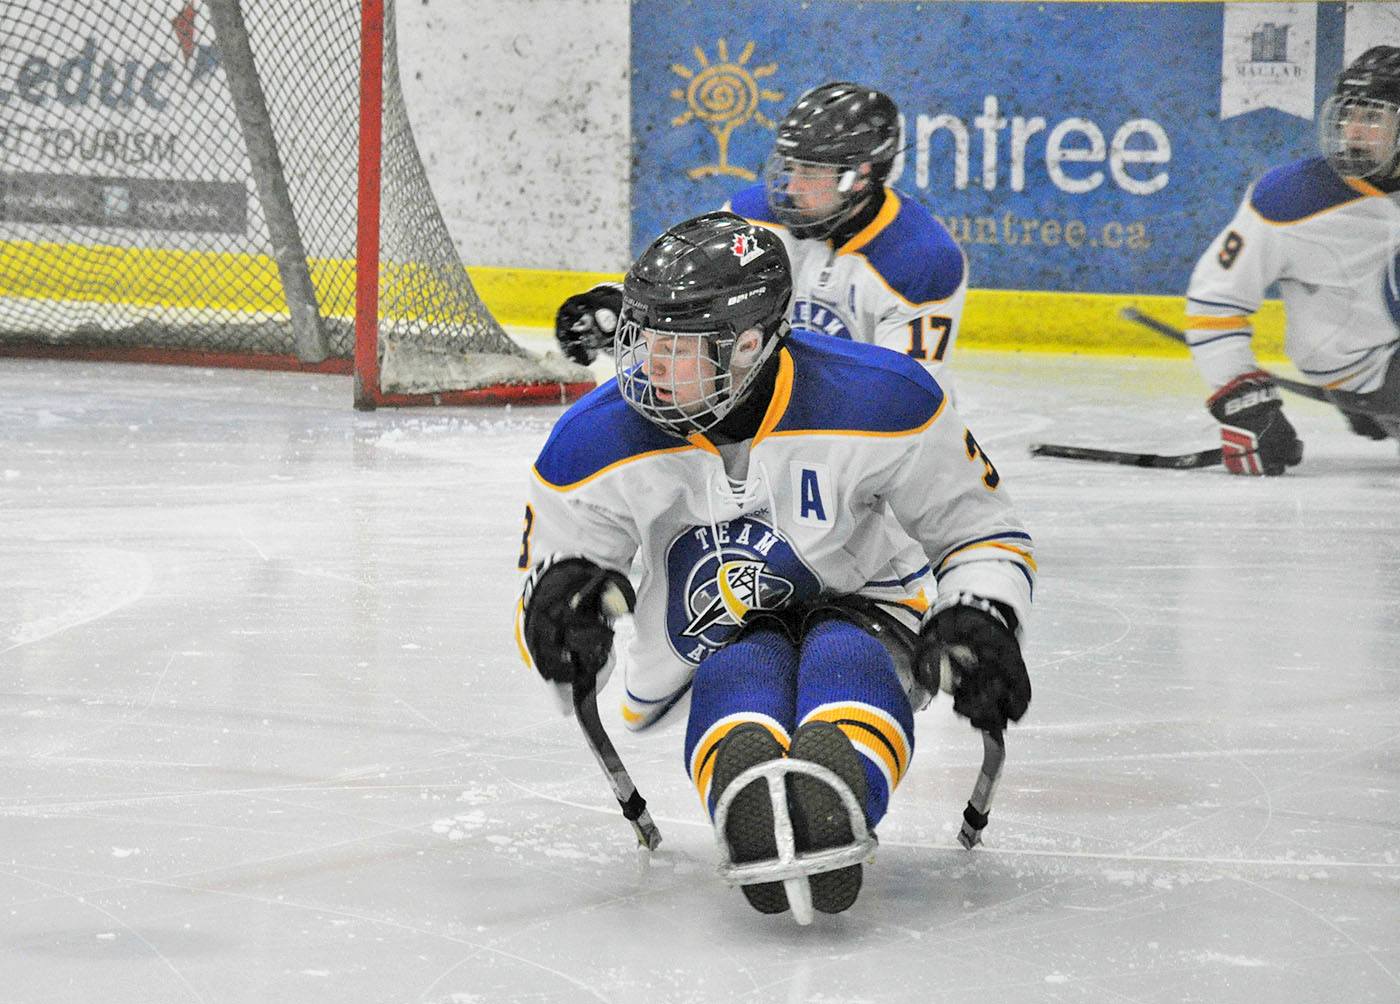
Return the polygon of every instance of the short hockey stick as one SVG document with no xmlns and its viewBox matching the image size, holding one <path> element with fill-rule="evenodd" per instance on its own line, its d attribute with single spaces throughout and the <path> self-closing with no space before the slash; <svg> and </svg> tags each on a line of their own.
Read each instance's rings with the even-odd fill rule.
<svg viewBox="0 0 1400 1004">
<path fill-rule="evenodd" d="M 1190 345 L 1185 332 L 1154 318 L 1144 314 L 1132 307 L 1125 307 L 1120 312 L 1120 317 L 1132 321 L 1185 345 Z M 1329 401 L 1323 388 L 1270 373 L 1269 376 L 1282 388 L 1300 396 L 1319 401 Z"/>
<path fill-rule="evenodd" d="M 1002 730 L 983 731 L 984 754 L 983 763 L 972 794 L 963 813 L 963 822 L 957 839 L 965 848 L 970 850 L 980 843 L 982 833 L 988 822 L 992 799 L 1005 759 L 1005 745 Z"/>
<path fill-rule="evenodd" d="M 645 799 L 641 796 L 602 725 L 596 702 L 595 679 L 576 679 L 573 688 L 573 704 L 581 728 L 592 752 L 607 778 L 624 816 L 632 824 L 640 846 L 654 851 L 661 843 L 661 836 L 647 809 Z"/>
<path fill-rule="evenodd" d="M 1218 466 L 1222 460 L 1222 450 L 1218 448 L 1180 455 L 1165 455 L 1148 453 L 1128 452 L 1055 444 L 1033 444 L 1030 449 L 1030 455 L 1091 461 L 1149 468 L 1192 469 Z"/>
</svg>

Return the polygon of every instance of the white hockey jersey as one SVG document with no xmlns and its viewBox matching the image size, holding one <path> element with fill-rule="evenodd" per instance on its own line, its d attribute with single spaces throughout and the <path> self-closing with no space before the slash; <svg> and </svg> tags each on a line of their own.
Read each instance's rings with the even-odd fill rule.
<svg viewBox="0 0 1400 1004">
<path fill-rule="evenodd" d="M 838 248 L 823 239 L 796 239 L 771 213 L 762 183 L 739 191 L 724 207 L 779 234 L 790 256 L 794 280 L 793 327 L 883 346 L 921 361 L 951 393 L 952 385 L 944 365 L 956 341 L 967 291 L 967 259 L 953 237 L 922 205 L 887 186 L 885 200 L 874 220 Z"/>
<path fill-rule="evenodd" d="M 1271 171 L 1250 188 L 1238 212 L 1197 263 L 1189 284 L 1187 329 L 1194 359 L 1205 378 L 1216 388 L 1259 366 L 1250 345 L 1252 330 L 1247 317 L 1258 309 L 1270 284 L 1277 281 L 1287 315 L 1285 350 L 1299 370 L 1315 384 L 1367 394 L 1378 388 L 1400 340 L 1400 201 L 1363 181 L 1338 177 L 1323 157 L 1313 157 Z"/>
<path fill-rule="evenodd" d="M 534 466 L 529 490 L 521 570 L 551 556 L 580 555 L 631 576 L 638 589 L 633 639 L 621 660 L 625 675 L 624 720 L 635 730 L 654 723 L 685 693 L 699 662 L 732 639 L 749 610 L 774 609 L 825 595 L 860 594 L 908 609 L 913 624 L 939 591 L 965 591 L 1009 604 L 1025 624 L 1036 570 L 1030 538 L 1012 508 L 998 474 L 928 374 L 906 356 L 804 332 L 793 332 L 781 348 L 776 389 L 754 439 L 721 452 L 702 434 L 684 441 L 661 431 L 629 407 L 614 382 L 600 387 L 574 405 L 558 422 Z M 515 638 L 528 665 L 519 607 Z"/>
</svg>

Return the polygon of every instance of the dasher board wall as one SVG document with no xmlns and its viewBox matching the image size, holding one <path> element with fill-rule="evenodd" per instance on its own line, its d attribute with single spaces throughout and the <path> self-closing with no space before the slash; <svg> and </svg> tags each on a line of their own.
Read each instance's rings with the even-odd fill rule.
<svg viewBox="0 0 1400 1004">
<path fill-rule="evenodd" d="M 637 0 L 632 8 L 633 253 L 668 224 L 700 209 L 719 206 L 737 188 L 754 183 L 772 143 L 774 123 L 805 89 L 833 78 L 860 81 L 891 94 L 904 113 L 904 155 L 893 168 L 892 184 L 926 204 L 968 252 L 973 287 L 1038 291 L 1180 295 L 1196 259 L 1231 216 L 1247 185 L 1269 168 L 1316 153 L 1316 113 L 1346 61 L 1384 40 L 1400 45 L 1400 3 L 850 3 L 831 0 Z"/>
<path fill-rule="evenodd" d="M 1253 178 L 1271 166 L 1314 150 L 1315 106 L 1344 60 L 1372 43 L 1400 44 L 1400 3 L 873 3 L 779 0 L 636 0 L 409 0 L 397 16 L 403 84 L 414 131 L 451 232 L 468 266 L 617 274 L 662 226 L 717 205 L 758 169 L 771 143 L 773 122 L 805 87 L 829 78 L 852 77 L 887 89 L 906 111 L 910 149 L 896 182 L 950 222 L 970 253 L 974 288 L 1181 293 L 1191 263 Z M 0 157 L 7 172 L 142 177 L 141 161 L 164 157 L 198 181 L 199 130 L 160 108 L 163 89 L 179 86 L 207 94 L 212 107 L 225 101 L 212 87 L 203 14 L 181 35 L 185 0 L 142 0 L 151 4 L 151 30 L 167 40 L 169 66 L 144 66 L 129 109 L 115 111 L 103 136 L 68 136 L 61 102 L 52 101 L 47 133 L 21 136 L 7 125 L 22 98 L 23 40 L 0 46 Z M 180 247 L 196 213 L 206 226 L 236 227 L 224 190 L 191 187 L 187 201 L 167 210 L 165 241 Z M 125 63 L 109 38 L 73 38 L 72 60 Z M 746 118 L 721 88 L 700 86 L 726 78 L 756 87 Z M 296 72 L 295 60 L 264 72 Z"/>
</svg>

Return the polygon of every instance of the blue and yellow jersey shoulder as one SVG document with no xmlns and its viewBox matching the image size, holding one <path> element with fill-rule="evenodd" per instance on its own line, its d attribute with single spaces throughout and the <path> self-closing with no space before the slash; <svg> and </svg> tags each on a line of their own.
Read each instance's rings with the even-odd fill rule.
<svg viewBox="0 0 1400 1004">
<path fill-rule="evenodd" d="M 693 445 L 666 433 L 639 415 L 623 399 L 615 381 L 609 381 L 595 389 L 575 403 L 558 421 L 535 462 L 535 471 L 543 482 L 557 489 L 566 490 L 628 461 L 659 453 L 697 449 Z"/>
<path fill-rule="evenodd" d="M 864 256 L 889 286 L 905 300 L 915 304 L 944 300 L 955 293 L 966 277 L 966 258 L 952 235 L 923 205 L 895 189 L 887 187 L 885 202 L 875 219 L 840 248 L 839 253 L 858 253 Z"/>
<path fill-rule="evenodd" d="M 775 422 L 764 421 L 768 434 L 779 435 L 806 432 L 852 433 L 871 435 L 908 435 L 927 427 L 942 411 L 946 400 L 940 386 L 920 363 L 909 357 L 877 346 L 795 330 L 784 342 L 790 365 L 781 367 L 774 402 L 782 408 Z"/>
<path fill-rule="evenodd" d="M 751 222 L 775 226 L 780 226 L 768 205 L 765 185 L 760 182 L 737 191 L 729 200 L 731 210 Z"/>
<path fill-rule="evenodd" d="M 1315 156 L 1270 170 L 1256 183 L 1250 195 L 1250 206 L 1266 221 L 1277 224 L 1296 223 L 1365 197 L 1368 193 L 1350 185 L 1331 168 L 1324 157 Z"/>
</svg>

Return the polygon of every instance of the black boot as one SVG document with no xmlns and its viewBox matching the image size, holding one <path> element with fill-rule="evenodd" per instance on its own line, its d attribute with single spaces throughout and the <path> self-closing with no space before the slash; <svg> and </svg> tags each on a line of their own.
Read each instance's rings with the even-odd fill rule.
<svg viewBox="0 0 1400 1004">
<path fill-rule="evenodd" d="M 752 782 L 735 796 L 727 815 L 724 837 L 729 847 L 731 860 L 735 865 L 776 858 L 777 854 L 772 806 L 767 781 L 761 778 Z M 752 766 L 785 756 L 782 747 L 768 730 L 758 723 L 748 722 L 736 726 L 722 741 L 717 751 L 712 784 L 717 803 L 735 777 Z M 789 905 L 782 882 L 768 882 L 742 886 L 742 891 L 751 905 L 761 913 L 772 914 L 788 911 Z"/>
<path fill-rule="evenodd" d="M 854 841 L 850 815 L 844 803 L 830 786 L 812 777 L 796 774 L 788 776 L 788 799 L 797 850 L 803 852 L 846 846 Z M 794 735 L 788 756 L 819 764 L 831 770 L 849 787 L 859 805 L 864 806 L 867 793 L 867 781 L 861 757 L 845 734 L 834 724 L 817 721 L 801 726 Z M 862 866 L 858 864 L 809 877 L 813 907 L 821 912 L 838 913 L 847 909 L 855 902 L 862 884 Z"/>
</svg>

